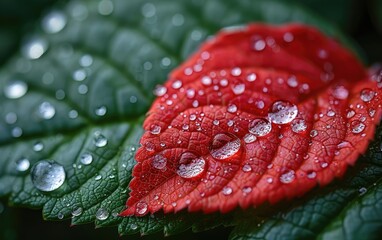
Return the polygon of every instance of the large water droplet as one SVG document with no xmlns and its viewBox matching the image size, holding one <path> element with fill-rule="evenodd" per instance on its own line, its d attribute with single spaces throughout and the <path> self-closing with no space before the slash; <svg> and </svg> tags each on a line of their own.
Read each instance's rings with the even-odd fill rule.
<svg viewBox="0 0 382 240">
<path fill-rule="evenodd" d="M 239 138 L 232 134 L 226 133 L 219 133 L 221 134 L 216 134 L 213 138 L 209 148 L 212 157 L 218 160 L 224 160 L 228 159 L 233 156 L 238 152 L 239 152 L 241 146 L 241 142 Z"/>
<path fill-rule="evenodd" d="M 106 209 L 102 208 L 99 208 L 96 213 L 96 218 L 101 221 L 105 220 L 109 217 L 109 213 Z"/>
<path fill-rule="evenodd" d="M 24 172 L 28 170 L 30 166 L 30 161 L 26 158 L 22 158 L 16 161 L 16 167 L 17 171 Z"/>
<path fill-rule="evenodd" d="M 293 120 L 291 124 L 291 128 L 293 132 L 298 133 L 305 132 L 307 128 L 307 124 L 306 124 L 305 120 L 301 119 L 297 119 Z"/>
<path fill-rule="evenodd" d="M 205 170 L 205 164 L 206 164 L 205 160 L 201 157 L 199 157 L 194 154 L 190 152 L 185 152 L 180 156 L 179 165 L 177 169 L 177 173 L 180 177 L 188 179 L 191 179 L 200 176 Z"/>
<path fill-rule="evenodd" d="M 136 209 L 135 211 L 137 215 L 142 215 L 146 214 L 148 210 L 148 206 L 146 202 L 138 202 L 136 205 Z"/>
<path fill-rule="evenodd" d="M 259 137 L 265 136 L 270 133 L 272 129 L 272 125 L 271 124 L 268 120 L 263 118 L 258 118 L 260 119 L 256 119 L 249 123 L 248 130 L 249 128 L 249 132 L 253 134 L 254 136 Z"/>
<path fill-rule="evenodd" d="M 51 12 L 43 18 L 42 23 L 42 27 L 46 33 L 56 33 L 61 31 L 65 26 L 67 22 L 67 18 L 66 17 L 62 12 L 58 11 L 53 11 Z"/>
<path fill-rule="evenodd" d="M 269 117 L 273 123 L 278 124 L 286 124 L 294 120 L 298 113 L 298 109 L 297 106 L 289 102 L 285 101 L 276 101 L 272 106 L 271 110 L 269 113 Z"/>
<path fill-rule="evenodd" d="M 106 137 L 102 135 L 99 131 L 96 131 L 94 134 L 94 138 L 93 140 L 96 147 L 103 147 L 107 145 L 108 141 Z"/>
<path fill-rule="evenodd" d="M 45 160 L 42 160 L 35 164 L 33 168 L 32 169 L 31 176 L 33 185 L 38 189 L 42 191 L 48 192 L 53 191 L 57 189 L 62 186 L 65 180 L 66 175 L 63 166 L 58 164 L 58 163 L 53 162 L 49 162 Z"/>
<path fill-rule="evenodd" d="M 155 168 L 159 170 L 165 170 L 166 168 L 167 163 L 167 159 L 163 156 L 159 154 L 157 156 L 156 154 L 152 160 L 151 165 Z"/>
<path fill-rule="evenodd" d="M 93 156 L 89 153 L 83 153 L 80 158 L 80 162 L 85 165 L 87 165 L 91 164 L 93 160 Z"/>
<path fill-rule="evenodd" d="M 295 172 L 293 170 L 289 170 L 291 171 L 288 171 L 284 173 L 280 176 L 280 182 L 284 183 L 285 184 L 291 183 L 295 178 Z"/>
<path fill-rule="evenodd" d="M 25 57 L 31 59 L 37 59 L 41 57 L 46 51 L 48 47 L 48 42 L 42 39 L 32 39 L 32 40 L 25 44 L 22 49 L 22 52 Z"/>
<path fill-rule="evenodd" d="M 40 104 L 38 109 L 38 113 L 40 117 L 47 120 L 53 118 L 56 112 L 54 107 L 51 103 L 47 102 L 44 102 Z"/>
<path fill-rule="evenodd" d="M 351 131 L 356 134 L 358 134 L 364 131 L 364 130 L 366 126 L 365 124 L 360 121 L 356 120 L 355 120 L 350 123 Z"/>
<path fill-rule="evenodd" d="M 10 99 L 16 99 L 21 97 L 25 95 L 28 89 L 28 87 L 26 83 L 22 81 L 18 80 L 14 80 L 16 81 L 11 81 L 5 86 L 4 91 L 5 96 Z"/>
<path fill-rule="evenodd" d="M 369 102 L 374 98 L 375 94 L 375 92 L 368 88 L 366 88 L 361 91 L 360 96 L 361 100 L 365 102 Z"/>
</svg>

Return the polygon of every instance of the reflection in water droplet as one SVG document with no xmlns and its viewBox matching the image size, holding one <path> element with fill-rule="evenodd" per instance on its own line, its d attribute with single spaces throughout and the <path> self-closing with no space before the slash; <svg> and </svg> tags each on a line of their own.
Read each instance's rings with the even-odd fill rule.
<svg viewBox="0 0 382 240">
<path fill-rule="evenodd" d="M 272 106 L 271 110 L 269 113 L 269 117 L 273 123 L 278 124 L 286 124 L 292 121 L 297 116 L 298 112 L 297 106 L 287 101 L 276 101 Z"/>
<path fill-rule="evenodd" d="M 222 193 L 227 196 L 231 194 L 232 194 L 233 191 L 231 187 L 229 187 L 226 186 L 222 189 Z"/>
<path fill-rule="evenodd" d="M 30 161 L 26 158 L 22 158 L 16 161 L 16 167 L 17 171 L 24 172 L 28 170 L 30 166 Z"/>
<path fill-rule="evenodd" d="M 254 136 L 259 137 L 265 136 L 270 133 L 272 129 L 272 125 L 271 124 L 268 120 L 263 118 L 258 118 L 260 119 L 256 119 L 249 123 L 248 130 L 249 128 L 249 132 L 253 134 Z"/>
<path fill-rule="evenodd" d="M 109 217 L 109 213 L 106 209 L 102 208 L 99 208 L 96 213 L 96 218 L 101 221 L 105 220 Z"/>
<path fill-rule="evenodd" d="M 291 128 L 293 132 L 298 133 L 305 132 L 307 128 L 307 126 L 305 120 L 301 119 L 296 119 L 294 120 L 293 120 L 291 124 Z"/>
<path fill-rule="evenodd" d="M 165 170 L 166 168 L 167 163 L 167 159 L 163 156 L 159 154 L 157 156 L 156 154 L 152 160 L 151 165 L 155 168 L 159 170 Z"/>
<path fill-rule="evenodd" d="M 198 157 L 194 154 L 190 152 L 185 152 L 180 156 L 179 165 L 177 169 L 177 173 L 180 177 L 188 179 L 191 179 L 200 176 L 205 170 L 206 165 L 205 167 L 206 162 L 205 161 L 202 157 Z"/>
<path fill-rule="evenodd" d="M 73 217 L 76 217 L 81 215 L 83 211 L 84 210 L 80 207 L 76 208 L 71 212 L 71 213 Z"/>
<path fill-rule="evenodd" d="M 232 134 L 228 133 L 222 133 L 220 134 L 216 134 L 213 138 L 211 143 L 210 144 L 209 149 L 212 157 L 218 160 L 226 160 L 238 153 L 241 147 L 241 142 L 239 138 Z"/>
<path fill-rule="evenodd" d="M 148 206 L 146 202 L 139 202 L 136 204 L 136 208 L 135 213 L 138 215 L 142 215 L 146 214 L 148 210 Z"/>
<path fill-rule="evenodd" d="M 43 18 L 42 23 L 42 27 L 45 32 L 50 33 L 56 33 L 61 31 L 65 26 L 67 22 L 67 18 L 66 17 L 62 12 L 58 11 L 52 11 Z"/>
<path fill-rule="evenodd" d="M 280 176 L 280 182 L 284 183 L 285 184 L 291 183 L 295 178 L 295 172 L 292 170 L 286 172 Z"/>
<path fill-rule="evenodd" d="M 54 107 L 51 103 L 47 102 L 44 102 L 40 104 L 38 110 L 38 115 L 42 118 L 48 120 L 54 117 L 54 116 L 56 112 Z"/>
<path fill-rule="evenodd" d="M 93 160 L 93 156 L 92 155 L 88 153 L 83 153 L 85 154 L 82 154 L 80 158 L 80 162 L 85 165 L 87 165 L 91 164 Z"/>
<path fill-rule="evenodd" d="M 360 121 L 356 120 L 355 120 L 351 122 L 350 125 L 352 133 L 357 134 L 358 134 L 364 131 L 364 130 L 366 126 L 365 124 Z"/>
<path fill-rule="evenodd" d="M 23 46 L 22 51 L 23 55 L 27 58 L 32 59 L 37 59 L 41 57 L 46 51 L 48 47 L 48 42 L 42 39 L 33 39 L 31 40 Z"/>
<path fill-rule="evenodd" d="M 94 134 L 94 138 L 93 140 L 96 147 L 103 147 L 107 145 L 108 141 L 106 137 L 102 135 L 99 131 L 96 131 Z"/>
<path fill-rule="evenodd" d="M 366 88 L 361 91 L 360 96 L 361 100 L 365 102 L 369 102 L 374 98 L 375 94 L 375 92 L 368 88 Z"/>
<path fill-rule="evenodd" d="M 97 108 L 96 107 L 95 114 L 98 116 L 104 116 L 106 114 L 107 110 L 108 109 L 104 106 L 102 106 Z"/>
<path fill-rule="evenodd" d="M 42 142 L 36 142 L 33 147 L 33 149 L 35 152 L 39 152 L 43 150 L 44 146 Z"/>
<path fill-rule="evenodd" d="M 62 186 L 65 180 L 66 175 L 63 166 L 58 164 L 58 163 L 53 162 L 49 162 L 45 160 L 42 160 L 35 164 L 32 169 L 31 176 L 33 185 L 38 189 L 42 191 L 48 192 L 53 191 L 57 189 Z"/>
<path fill-rule="evenodd" d="M 4 93 L 7 98 L 11 99 L 15 99 L 20 98 L 26 94 L 28 89 L 28 87 L 26 83 L 22 81 L 18 80 L 14 80 L 16 81 L 10 81 L 4 88 Z"/>
<path fill-rule="evenodd" d="M 109 0 L 101 0 L 98 5 L 98 12 L 102 15 L 109 15 L 113 12 L 114 8 L 113 2 Z"/>
</svg>

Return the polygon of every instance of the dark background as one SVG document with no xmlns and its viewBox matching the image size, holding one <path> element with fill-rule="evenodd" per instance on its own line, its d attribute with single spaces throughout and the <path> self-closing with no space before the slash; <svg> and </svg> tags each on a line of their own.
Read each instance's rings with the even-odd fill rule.
<svg viewBox="0 0 382 240">
<path fill-rule="evenodd" d="M 370 1 L 354 0 L 286 0 L 290 2 L 296 2 L 311 10 L 314 14 L 319 15 L 332 22 L 359 45 L 360 49 L 364 51 L 364 60 L 367 65 L 380 62 L 382 64 L 382 1 L 378 0 L 368 0 Z M 119 239 L 116 227 L 98 229 L 94 230 L 94 224 L 89 224 L 78 226 L 70 226 L 70 221 L 52 222 L 44 221 L 42 218 L 41 210 L 33 210 L 8 207 L 6 204 L 6 199 L 0 199 L 0 240 L 33 239 L 53 239 L 57 240 L 64 239 Z M 20 44 L 25 33 L 33 31 L 38 24 L 41 16 L 45 13 L 53 6 L 64 4 L 67 1 L 47 0 L 0 0 L 0 67 L 5 64 L 10 57 L 19 50 Z M 169 240 L 178 239 L 204 239 L 213 238 L 226 239 L 231 229 L 221 227 L 206 232 L 194 234 L 190 230 L 182 234 L 165 238 Z M 159 234 L 150 236 L 144 236 L 143 239 L 158 239 L 163 238 L 163 234 Z M 133 239 L 142 238 L 139 236 L 120 237 L 122 238 Z"/>
</svg>

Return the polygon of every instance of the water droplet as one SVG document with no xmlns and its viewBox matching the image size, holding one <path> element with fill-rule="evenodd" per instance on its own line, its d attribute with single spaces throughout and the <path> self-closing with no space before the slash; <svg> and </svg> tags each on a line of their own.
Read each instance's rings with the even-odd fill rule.
<svg viewBox="0 0 382 240">
<path fill-rule="evenodd" d="M 346 116 L 349 120 L 351 118 L 355 115 L 355 111 L 350 109 L 348 109 L 347 112 Z"/>
<path fill-rule="evenodd" d="M 240 76 L 241 74 L 241 69 L 237 67 L 233 68 L 231 71 L 231 75 L 234 76 Z"/>
<path fill-rule="evenodd" d="M 257 79 L 257 75 L 254 73 L 250 73 L 252 74 L 248 74 L 246 78 L 246 79 L 248 82 L 252 82 L 256 80 Z"/>
<path fill-rule="evenodd" d="M 12 112 L 10 112 L 6 114 L 5 118 L 5 122 L 8 124 L 12 124 L 16 123 L 17 119 L 17 117 L 16 113 Z"/>
<path fill-rule="evenodd" d="M 249 123 L 248 130 L 249 128 L 249 132 L 253 134 L 254 136 L 259 137 L 265 136 L 270 133 L 272 129 L 272 125 L 271 124 L 268 120 L 263 118 L 258 118 L 260 119 L 256 119 Z"/>
<path fill-rule="evenodd" d="M 285 184 L 291 183 L 295 178 L 295 172 L 293 170 L 289 170 L 291 171 L 288 171 L 284 173 L 280 176 L 280 182 L 284 183 Z"/>
<path fill-rule="evenodd" d="M 148 210 L 148 206 L 146 202 L 139 202 L 136 204 L 136 208 L 135 213 L 138 215 L 142 215 L 146 214 Z"/>
<path fill-rule="evenodd" d="M 271 177 L 269 177 L 266 179 L 267 183 L 273 183 L 273 178 Z"/>
<path fill-rule="evenodd" d="M 252 188 L 248 186 L 246 186 L 242 188 L 243 193 L 246 194 L 250 194 L 248 193 L 252 192 Z"/>
<path fill-rule="evenodd" d="M 248 144 L 253 142 L 256 141 L 257 137 L 254 135 L 250 133 L 248 133 L 244 136 L 243 140 L 244 138 L 244 142 Z"/>
<path fill-rule="evenodd" d="M 80 59 L 79 62 L 79 64 L 83 67 L 88 67 L 92 65 L 93 63 L 93 57 L 90 55 L 88 54 L 83 55 Z"/>
<path fill-rule="evenodd" d="M 109 213 L 106 209 L 102 208 L 99 208 L 96 213 L 96 218 L 101 221 L 105 220 L 109 217 Z"/>
<path fill-rule="evenodd" d="M 80 162 L 85 165 L 87 165 L 91 164 L 93 160 L 93 156 L 91 154 L 87 153 L 83 153 L 80 158 Z"/>
<path fill-rule="evenodd" d="M 289 77 L 287 80 L 287 82 L 288 86 L 294 88 L 298 86 L 298 82 L 295 76 L 291 76 L 293 77 Z"/>
<path fill-rule="evenodd" d="M 243 93 L 244 93 L 245 89 L 245 84 L 241 83 L 240 84 L 234 85 L 232 88 L 232 90 L 235 95 L 239 95 Z"/>
<path fill-rule="evenodd" d="M 361 196 L 367 193 L 367 188 L 363 187 L 361 187 L 361 189 L 360 187 L 358 191 L 360 196 Z"/>
<path fill-rule="evenodd" d="M 172 88 L 177 89 L 181 88 L 182 84 L 182 81 L 181 80 L 177 80 L 173 82 L 172 87 Z"/>
<path fill-rule="evenodd" d="M 97 181 L 101 179 L 102 179 L 102 175 L 97 175 L 94 179 Z"/>
<path fill-rule="evenodd" d="M 113 2 L 109 0 L 101 0 L 98 5 L 98 12 L 102 15 L 109 15 L 113 12 L 114 8 Z"/>
<path fill-rule="evenodd" d="M 327 115 L 328 117 L 332 117 L 335 116 L 336 113 L 332 110 L 328 110 Z"/>
<path fill-rule="evenodd" d="M 185 20 L 183 15 L 178 13 L 176 13 L 172 18 L 172 24 L 175 26 L 182 26 L 184 24 L 184 20 Z"/>
<path fill-rule="evenodd" d="M 305 132 L 307 128 L 307 124 L 306 124 L 305 120 L 301 119 L 297 119 L 293 120 L 291 124 L 291 128 L 293 132 L 298 133 Z"/>
<path fill-rule="evenodd" d="M 16 81 L 11 81 L 5 86 L 4 91 L 5 96 L 10 99 L 16 99 L 20 98 L 26 94 L 28 89 L 28 87 L 26 83 L 22 81 L 18 80 L 14 80 Z"/>
<path fill-rule="evenodd" d="M 79 82 L 85 80 L 87 76 L 87 74 L 85 70 L 83 69 L 79 69 L 75 71 L 74 71 L 72 76 L 74 80 Z"/>
<path fill-rule="evenodd" d="M 138 225 L 137 225 L 133 223 L 133 224 L 130 225 L 130 227 L 132 230 L 136 230 L 138 227 Z"/>
<path fill-rule="evenodd" d="M 357 134 L 361 133 L 365 129 L 366 125 L 360 121 L 356 120 L 355 120 L 350 123 L 351 127 L 351 129 L 352 133 Z"/>
<path fill-rule="evenodd" d="M 286 124 L 292 121 L 297 116 L 298 112 L 297 106 L 289 102 L 285 101 L 276 101 L 272 106 L 271 110 L 269 113 L 269 117 L 273 123 L 278 124 Z"/>
<path fill-rule="evenodd" d="M 225 160 L 233 156 L 238 152 L 239 152 L 241 146 L 241 142 L 239 138 L 232 134 L 226 133 L 221 133 L 214 136 L 209 148 L 212 157 L 218 160 Z"/>
<path fill-rule="evenodd" d="M 165 95 L 167 92 L 167 88 L 161 85 L 157 85 L 154 91 L 154 94 L 158 97 Z"/>
<path fill-rule="evenodd" d="M 311 129 L 310 136 L 311 137 L 316 137 L 318 135 L 318 131 L 314 129 L 312 131 Z"/>
<path fill-rule="evenodd" d="M 260 40 L 256 40 L 253 45 L 254 50 L 259 51 L 261 51 L 265 49 L 266 45 L 265 41 L 261 39 Z"/>
<path fill-rule="evenodd" d="M 292 33 L 288 32 L 286 32 L 285 34 L 284 32 L 283 39 L 284 41 L 290 43 L 288 42 L 292 42 L 294 39 L 294 37 Z"/>
<path fill-rule="evenodd" d="M 38 189 L 42 191 L 48 192 L 53 191 L 57 189 L 62 186 L 65 180 L 66 175 L 63 166 L 58 164 L 58 163 L 53 162 L 49 162 L 45 160 L 42 160 L 35 164 L 32 169 L 31 176 L 32 182 L 34 186 Z"/>
<path fill-rule="evenodd" d="M 63 100 L 64 99 L 66 94 L 65 94 L 64 90 L 60 89 L 56 91 L 55 96 L 57 100 Z"/>
<path fill-rule="evenodd" d="M 94 133 L 94 137 L 93 141 L 96 147 L 103 147 L 107 145 L 108 141 L 106 137 L 101 134 L 101 132 L 97 131 Z"/>
<path fill-rule="evenodd" d="M 317 175 L 315 171 L 311 171 L 307 173 L 307 178 L 312 179 L 316 178 L 316 174 Z"/>
<path fill-rule="evenodd" d="M 244 164 L 246 165 L 243 165 L 242 169 L 244 172 L 248 172 L 252 171 L 252 167 L 248 164 Z"/>
<path fill-rule="evenodd" d="M 342 100 L 347 99 L 349 94 L 349 91 L 343 86 L 337 86 L 334 90 L 333 94 L 335 98 Z"/>
<path fill-rule="evenodd" d="M 227 110 L 228 112 L 233 113 L 237 112 L 237 106 L 234 104 L 230 104 L 229 106 L 228 104 Z"/>
<path fill-rule="evenodd" d="M 202 84 L 206 86 L 208 86 L 212 84 L 212 79 L 208 76 L 203 76 L 201 80 Z"/>
<path fill-rule="evenodd" d="M 328 163 L 326 162 L 321 162 L 320 164 L 321 168 L 325 168 L 328 167 Z"/>
<path fill-rule="evenodd" d="M 76 217 L 81 215 L 83 211 L 84 210 L 80 207 L 76 208 L 71 212 L 71 213 L 73 217 Z"/>
<path fill-rule="evenodd" d="M 365 102 L 369 102 L 374 98 L 375 94 L 375 92 L 368 88 L 366 88 L 361 91 L 360 96 L 361 100 Z"/>
<path fill-rule="evenodd" d="M 82 95 L 86 94 L 88 91 L 88 86 L 84 84 L 82 84 L 78 86 L 78 93 Z"/>
<path fill-rule="evenodd" d="M 70 110 L 68 114 L 68 117 L 72 119 L 74 119 L 78 117 L 78 112 L 75 110 Z"/>
<path fill-rule="evenodd" d="M 43 150 L 44 146 L 42 142 L 36 142 L 33 147 L 33 149 L 35 152 L 39 152 Z"/>
<path fill-rule="evenodd" d="M 56 33 L 61 31 L 65 26 L 67 22 L 67 18 L 66 17 L 62 12 L 58 11 L 52 11 L 43 18 L 42 23 L 42 27 L 45 32 L 50 33 Z"/>
<path fill-rule="evenodd" d="M 153 124 L 150 126 L 150 133 L 156 135 L 160 133 L 161 131 L 161 127 L 159 125 Z"/>
<path fill-rule="evenodd" d="M 38 109 L 38 113 L 41 118 L 48 120 L 54 117 L 56 112 L 55 108 L 54 107 L 51 103 L 47 102 L 44 102 L 40 104 Z"/>
<path fill-rule="evenodd" d="M 22 52 L 25 57 L 34 60 L 32 59 L 37 59 L 41 57 L 46 51 L 48 47 L 48 42 L 42 39 L 33 39 L 23 46 L 22 51 Z"/>
<path fill-rule="evenodd" d="M 159 170 L 165 170 L 166 168 L 167 163 L 167 159 L 163 156 L 159 154 L 157 156 L 156 154 L 152 160 L 151 165 L 155 168 Z"/>
<path fill-rule="evenodd" d="M 231 187 L 229 187 L 226 186 L 222 189 L 222 193 L 227 196 L 231 194 L 232 194 L 233 191 Z"/>
<path fill-rule="evenodd" d="M 59 212 L 57 216 L 58 219 L 63 219 L 64 218 L 64 214 L 60 212 Z"/>
<path fill-rule="evenodd" d="M 30 161 L 26 158 L 22 158 L 16 161 L 16 167 L 17 171 L 24 172 L 28 170 L 30 166 Z"/>
<path fill-rule="evenodd" d="M 177 173 L 180 177 L 188 179 L 191 179 L 200 176 L 205 170 L 206 165 L 205 167 L 206 162 L 205 161 L 202 157 L 198 157 L 194 154 L 190 152 L 185 152 L 180 156 L 179 165 L 177 169 Z"/>
<path fill-rule="evenodd" d="M 108 109 L 104 106 L 102 106 L 97 108 L 96 107 L 95 114 L 98 116 L 104 116 L 106 114 L 107 110 Z"/>
<path fill-rule="evenodd" d="M 20 137 L 22 135 L 23 131 L 20 127 L 14 127 L 13 129 L 12 127 L 11 135 L 16 138 Z"/>
</svg>

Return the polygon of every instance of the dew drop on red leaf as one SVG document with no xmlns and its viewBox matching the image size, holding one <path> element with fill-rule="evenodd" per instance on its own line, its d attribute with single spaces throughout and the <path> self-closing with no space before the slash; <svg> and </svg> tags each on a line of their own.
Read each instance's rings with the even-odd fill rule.
<svg viewBox="0 0 382 240">
<path fill-rule="evenodd" d="M 171 73 L 167 82 L 162 86 L 157 86 L 154 93 L 157 97 L 148 114 L 143 126 L 146 131 L 140 140 L 141 145 L 136 154 L 137 163 L 133 170 L 133 179 L 130 184 L 131 193 L 122 216 L 136 215 L 141 216 L 161 210 L 167 213 L 181 210 L 211 212 L 218 211 L 227 212 L 236 207 L 246 208 L 266 202 L 275 203 L 283 199 L 289 199 L 303 195 L 318 184 L 322 186 L 343 175 L 349 165 L 353 165 L 360 154 L 364 153 L 381 118 L 382 71 L 380 67 L 373 67 L 368 71 L 353 54 L 334 40 L 325 36 L 313 27 L 295 24 L 282 26 L 254 24 L 236 31 L 222 31 L 202 45 L 199 51 Z"/>
</svg>

